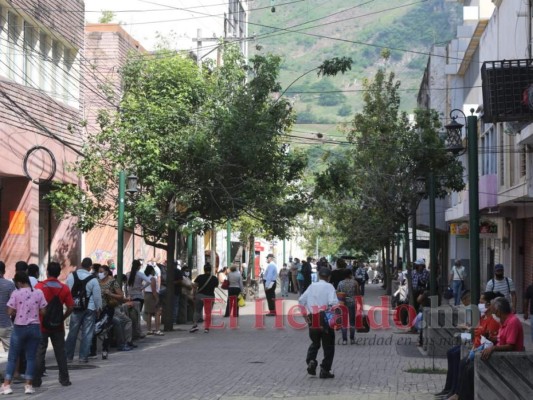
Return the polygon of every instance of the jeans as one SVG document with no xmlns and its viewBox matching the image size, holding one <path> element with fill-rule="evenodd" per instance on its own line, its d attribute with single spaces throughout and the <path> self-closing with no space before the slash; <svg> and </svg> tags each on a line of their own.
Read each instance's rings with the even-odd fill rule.
<svg viewBox="0 0 533 400">
<path fill-rule="evenodd" d="M 276 313 L 275 302 L 275 294 L 276 286 L 277 282 L 274 282 L 272 287 L 269 289 L 266 288 L 266 284 L 264 288 L 269 310 L 271 314 L 275 314 Z"/>
<path fill-rule="evenodd" d="M 114 326 L 115 337 L 117 342 L 117 346 L 121 346 L 128 343 L 132 343 L 132 321 L 123 311 L 121 306 L 114 308 L 113 324 Z"/>
<path fill-rule="evenodd" d="M 88 309 L 83 311 L 75 311 L 71 314 L 69 328 L 69 332 L 66 341 L 65 348 L 67 359 L 73 361 L 78 334 L 81 328 L 81 339 L 79 353 L 79 359 L 86 362 L 88 359 L 91 344 L 94 333 L 96 312 Z"/>
<path fill-rule="evenodd" d="M 58 366 L 59 374 L 59 382 L 66 385 L 69 381 L 69 375 L 65 350 L 65 332 L 63 331 L 43 333 L 42 334 L 37 354 L 35 366 L 35 377 L 33 381 L 34 386 L 41 386 L 41 379 L 43 375 L 45 362 L 45 358 L 48 345 L 48 340 L 50 339 L 52 344 L 56 361 Z"/>
<path fill-rule="evenodd" d="M 452 288 L 454 297 L 454 304 L 455 306 L 460 305 L 461 300 L 462 284 L 463 280 L 453 280 L 452 284 Z"/>
<path fill-rule="evenodd" d="M 225 313 L 224 317 L 229 317 L 230 315 L 230 310 L 232 316 L 237 317 L 239 316 L 239 310 L 237 298 L 241 291 L 239 287 L 229 287 L 228 290 L 228 299 Z"/>
<path fill-rule="evenodd" d="M 288 296 L 289 288 L 289 280 L 282 280 L 281 283 L 281 295 L 282 297 L 286 297 Z"/>
<path fill-rule="evenodd" d="M 126 305 L 126 313 L 132 322 L 132 335 L 134 340 L 141 338 L 142 334 L 140 320 L 140 303 L 137 301 L 133 301 L 131 307 Z"/>
<path fill-rule="evenodd" d="M 6 368 L 5 379 L 8 380 L 12 380 L 13 374 L 15 369 L 18 356 L 24 349 L 26 358 L 26 365 L 25 376 L 26 380 L 32 380 L 35 372 L 35 361 L 37 350 L 41 339 L 40 324 L 31 324 L 29 325 L 14 325 L 10 340 L 10 347 L 8 355 L 8 360 Z"/>
<path fill-rule="evenodd" d="M 451 348 L 447 351 L 448 368 L 444 390 L 448 391 L 452 391 L 452 393 L 456 393 L 458 387 L 459 375 L 460 356 L 461 352 L 461 347 L 462 346 L 458 345 Z"/>
<path fill-rule="evenodd" d="M 306 360 L 307 365 L 311 360 L 316 360 L 320 348 L 322 344 L 324 354 L 324 358 L 321 364 L 321 368 L 327 371 L 330 371 L 332 366 L 335 350 L 335 331 L 332 329 L 325 329 L 321 327 L 317 328 L 309 327 L 309 336 L 312 342 L 308 349 Z"/>
<path fill-rule="evenodd" d="M 354 339 L 355 335 L 355 310 L 356 306 L 354 302 L 353 304 L 346 304 L 346 307 L 348 311 L 348 315 L 343 315 L 343 320 L 341 329 L 343 341 L 347 341 L 347 329 L 348 323 L 349 321 L 350 333 L 350 339 Z"/>
<path fill-rule="evenodd" d="M 195 313 L 193 319 L 195 326 L 202 317 L 203 310 L 205 304 L 205 320 L 204 325 L 205 329 L 209 329 L 211 324 L 212 316 L 211 314 L 215 299 L 215 298 L 199 293 L 197 293 L 195 299 Z"/>
</svg>

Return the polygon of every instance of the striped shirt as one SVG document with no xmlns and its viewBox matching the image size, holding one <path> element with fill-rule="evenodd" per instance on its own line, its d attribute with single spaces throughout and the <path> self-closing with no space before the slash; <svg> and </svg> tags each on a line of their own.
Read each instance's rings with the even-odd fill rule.
<svg viewBox="0 0 533 400">
<path fill-rule="evenodd" d="M 7 313 L 7 303 L 12 293 L 15 289 L 15 285 L 13 281 L 2 278 L 0 278 L 0 328 L 7 328 L 12 326 L 12 322 L 10 318 Z"/>
<path fill-rule="evenodd" d="M 509 297 L 510 293 L 515 291 L 515 285 L 511 278 L 504 277 L 502 280 L 492 279 L 488 281 L 486 287 L 485 291 L 490 292 L 499 292 L 506 297 Z"/>
</svg>

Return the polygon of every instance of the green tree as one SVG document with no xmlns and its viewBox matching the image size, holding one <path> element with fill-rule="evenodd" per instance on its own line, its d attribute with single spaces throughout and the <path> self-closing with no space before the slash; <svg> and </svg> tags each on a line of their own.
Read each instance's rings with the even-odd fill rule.
<svg viewBox="0 0 533 400">
<path fill-rule="evenodd" d="M 98 21 L 99 23 L 106 24 L 112 22 L 112 21 L 115 17 L 115 13 L 112 11 L 107 10 L 103 10 L 101 15 Z"/>
<path fill-rule="evenodd" d="M 126 217 L 131 223 L 133 214 L 147 239 L 152 244 L 165 248 L 168 229 L 177 230 L 186 225 L 197 231 L 244 213 L 260 220 L 272 234 L 283 235 L 288 221 L 306 205 L 307 196 L 298 183 L 307 161 L 302 153 L 284 151 L 283 136 L 295 120 L 292 108 L 284 99 L 275 100 L 271 93 L 280 91 L 277 79 L 280 61 L 276 56 L 258 56 L 251 59 L 249 68 L 234 46 L 225 46 L 223 66 L 199 69 L 193 60 L 183 55 L 165 50 L 158 51 L 150 57 L 131 57 L 122 70 L 123 94 L 119 114 L 103 110 L 99 116 L 100 132 L 88 137 L 83 150 L 84 156 L 72 167 L 84 181 L 84 187 L 58 185 L 49 198 L 60 217 L 79 216 L 78 226 L 85 231 L 98 224 L 113 224 L 116 219 L 116 176 L 121 169 L 137 173 L 140 189 L 134 201 L 126 204 Z"/>
</svg>

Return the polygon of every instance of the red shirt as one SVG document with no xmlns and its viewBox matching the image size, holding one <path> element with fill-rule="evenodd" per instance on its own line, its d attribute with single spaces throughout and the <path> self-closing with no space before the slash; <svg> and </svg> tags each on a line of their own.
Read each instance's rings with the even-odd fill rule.
<svg viewBox="0 0 533 400">
<path fill-rule="evenodd" d="M 62 304 L 68 307 L 74 307 L 74 302 L 69 287 L 61 282 L 55 278 L 50 278 L 42 282 L 40 282 L 34 287 L 42 291 L 47 302 L 50 302 L 54 296 L 58 296 Z M 41 331 L 45 333 L 49 333 L 50 332 L 42 327 L 42 316 L 40 316 L 41 327 Z M 62 326 L 61 331 L 64 331 L 64 326 Z"/>
<path fill-rule="evenodd" d="M 502 325 L 499 331 L 498 338 L 498 345 L 504 345 L 513 344 L 515 347 L 515 351 L 524 351 L 524 337 L 523 328 L 521 323 L 518 319 L 515 314 L 510 314 Z"/>
<path fill-rule="evenodd" d="M 479 325 L 475 329 L 474 344 L 474 348 L 480 347 L 481 343 L 481 336 L 485 336 L 488 334 L 490 340 L 494 342 L 497 338 L 500 327 L 500 324 L 491 316 L 482 315 L 480 319 Z"/>
</svg>

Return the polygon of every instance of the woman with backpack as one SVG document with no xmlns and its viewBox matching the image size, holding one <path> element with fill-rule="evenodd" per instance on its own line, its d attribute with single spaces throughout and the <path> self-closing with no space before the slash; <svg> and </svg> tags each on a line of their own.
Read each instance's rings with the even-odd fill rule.
<svg viewBox="0 0 533 400">
<path fill-rule="evenodd" d="M 11 387 L 11 382 L 16 365 L 17 359 L 21 352 L 25 350 L 26 361 L 25 380 L 26 378 L 25 390 L 25 394 L 31 394 L 35 392 L 32 383 L 35 370 L 35 362 L 37 350 L 41 339 L 40 322 L 39 315 L 44 315 L 47 304 L 42 290 L 34 290 L 31 284 L 28 275 L 24 272 L 20 271 L 15 273 L 14 282 L 17 289 L 13 291 L 7 304 L 7 314 L 14 319 L 14 326 L 11 334 L 7 365 L 3 384 L 0 390 L 0 393 L 5 395 L 14 393 Z"/>
</svg>

